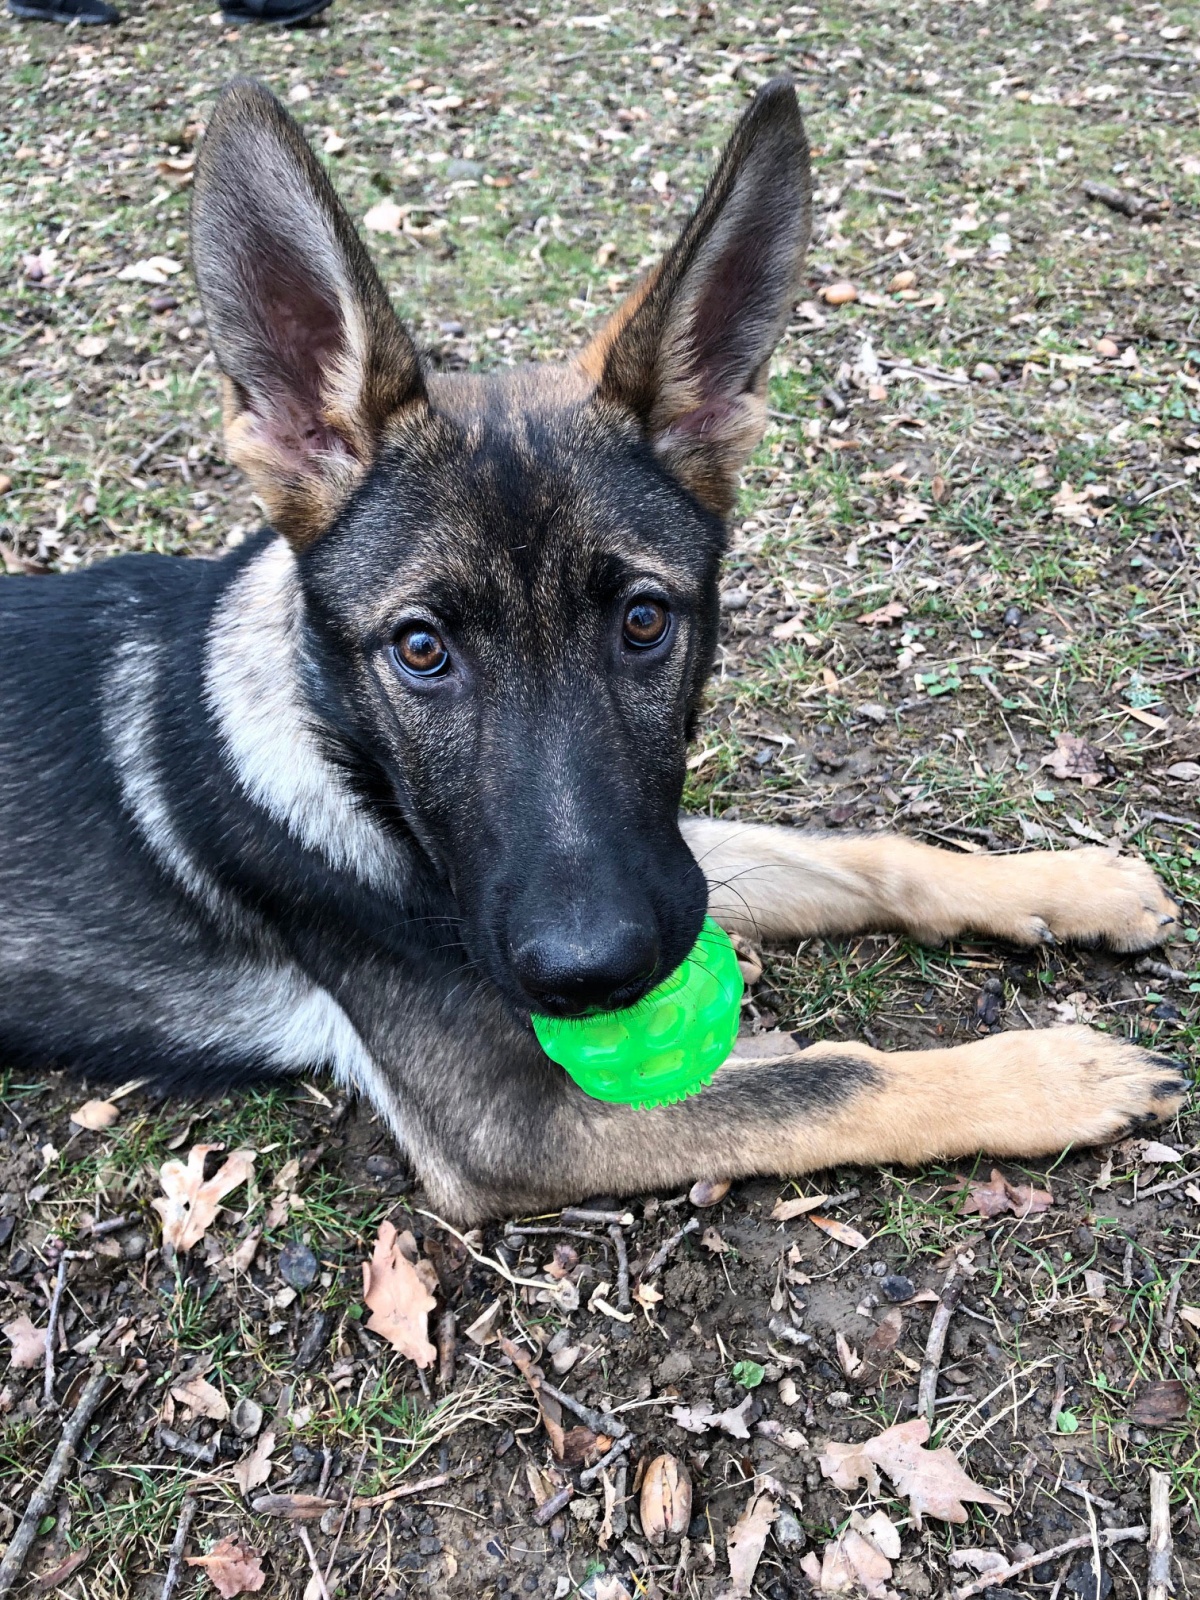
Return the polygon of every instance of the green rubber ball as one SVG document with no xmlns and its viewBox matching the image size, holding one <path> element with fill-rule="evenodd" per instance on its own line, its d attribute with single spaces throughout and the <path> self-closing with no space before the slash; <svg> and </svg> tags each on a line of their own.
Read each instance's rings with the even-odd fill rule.
<svg viewBox="0 0 1200 1600">
<path fill-rule="evenodd" d="M 595 1099 L 643 1108 L 673 1103 L 707 1085 L 730 1052 L 737 1035 L 744 984 L 732 943 L 726 933 L 707 916 L 695 945 L 680 967 L 640 1001 L 627 1009 L 565 1020 L 534 1014 L 531 1021 L 545 1055 L 564 1068 L 578 1086 Z"/>
</svg>

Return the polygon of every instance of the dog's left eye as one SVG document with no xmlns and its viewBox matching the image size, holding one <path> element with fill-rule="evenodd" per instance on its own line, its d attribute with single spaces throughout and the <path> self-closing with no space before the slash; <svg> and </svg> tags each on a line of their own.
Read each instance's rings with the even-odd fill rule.
<svg viewBox="0 0 1200 1600">
<path fill-rule="evenodd" d="M 392 654 L 399 667 L 408 675 L 423 678 L 431 678 L 441 675 L 449 665 L 449 654 L 441 637 L 432 627 L 422 623 L 414 623 L 401 628 L 393 640 Z"/>
<path fill-rule="evenodd" d="M 657 600 L 646 598 L 639 598 L 630 603 L 625 610 L 623 631 L 625 643 L 636 649 L 649 649 L 661 643 L 666 636 L 670 626 L 671 616 L 667 607 Z"/>
</svg>

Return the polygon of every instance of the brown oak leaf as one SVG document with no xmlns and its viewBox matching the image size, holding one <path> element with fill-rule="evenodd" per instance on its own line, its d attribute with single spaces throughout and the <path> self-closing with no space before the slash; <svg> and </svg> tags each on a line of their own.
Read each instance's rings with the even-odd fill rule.
<svg viewBox="0 0 1200 1600">
<path fill-rule="evenodd" d="M 163 1220 L 163 1243 L 182 1253 L 188 1251 L 202 1238 L 215 1219 L 225 1196 L 246 1181 L 252 1173 L 256 1152 L 245 1148 L 231 1153 L 213 1176 L 206 1181 L 203 1175 L 206 1156 L 211 1152 L 222 1150 L 223 1145 L 201 1145 L 193 1146 L 186 1164 L 174 1158 L 163 1165 L 159 1175 L 165 1195 L 150 1201 Z"/>
<path fill-rule="evenodd" d="M 1007 1211 L 1021 1218 L 1046 1212 L 1054 1202 L 1052 1193 L 1026 1185 L 1011 1184 L 998 1170 L 993 1169 L 989 1181 L 971 1180 L 960 1187 L 970 1192 L 963 1206 L 964 1213 L 978 1214 L 985 1218 L 992 1218 Z"/>
<path fill-rule="evenodd" d="M 263 1588 L 266 1578 L 259 1553 L 251 1547 L 243 1545 L 228 1536 L 219 1541 L 206 1555 L 186 1558 L 187 1564 L 203 1568 L 220 1595 L 226 1600 L 245 1593 L 257 1592 Z"/>
<path fill-rule="evenodd" d="M 1041 764 L 1059 778 L 1077 780 L 1085 790 L 1095 787 L 1103 780 L 1115 776 L 1116 769 L 1107 754 L 1077 735 L 1065 733 L 1055 735 L 1055 750 L 1042 759 Z"/>
<path fill-rule="evenodd" d="M 23 1314 L 0 1329 L 11 1342 L 11 1367 L 19 1369 L 33 1368 L 41 1365 L 45 1359 L 47 1328 L 37 1329 L 27 1314 Z"/>
<path fill-rule="evenodd" d="M 843 1444 L 830 1440 L 819 1460 L 822 1473 L 840 1489 L 853 1489 L 864 1478 L 872 1494 L 879 1494 L 879 1468 L 891 1478 L 898 1494 L 908 1497 L 915 1525 L 920 1529 L 922 1516 L 926 1514 L 949 1522 L 964 1523 L 968 1517 L 963 1501 L 974 1501 L 1009 1511 L 1009 1504 L 971 1480 L 948 1448 L 922 1449 L 930 1434 L 924 1418 L 893 1426 L 861 1444 Z"/>
<path fill-rule="evenodd" d="M 751 1593 L 754 1577 L 777 1512 L 777 1503 L 768 1493 L 753 1493 L 727 1537 L 726 1548 L 732 1582 L 731 1595 L 739 1597 L 748 1597 Z"/>
<path fill-rule="evenodd" d="M 363 1264 L 363 1299 L 372 1314 L 365 1324 L 368 1329 L 379 1334 L 422 1369 L 433 1365 L 437 1358 L 436 1348 L 428 1339 L 428 1317 L 435 1305 L 435 1298 L 417 1268 L 404 1254 L 396 1228 L 386 1219 L 380 1226 L 371 1261 Z"/>
</svg>

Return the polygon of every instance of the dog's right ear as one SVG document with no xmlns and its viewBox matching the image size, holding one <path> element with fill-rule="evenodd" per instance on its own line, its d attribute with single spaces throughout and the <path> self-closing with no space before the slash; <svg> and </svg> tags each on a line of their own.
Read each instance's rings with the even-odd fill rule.
<svg viewBox="0 0 1200 1600">
<path fill-rule="evenodd" d="M 309 544 L 323 532 L 371 464 L 385 425 L 400 412 L 424 403 L 425 388 L 416 349 L 392 310 L 386 291 L 324 171 L 293 120 L 266 89 L 251 80 L 237 80 L 221 96 L 199 153 L 192 215 L 192 256 L 212 346 L 224 378 L 226 442 L 230 458 L 246 472 L 273 525 L 298 548 Z"/>
</svg>

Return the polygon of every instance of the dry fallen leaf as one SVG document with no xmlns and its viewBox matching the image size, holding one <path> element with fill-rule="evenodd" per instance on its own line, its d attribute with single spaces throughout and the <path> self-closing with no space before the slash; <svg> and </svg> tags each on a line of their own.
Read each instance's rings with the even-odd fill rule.
<svg viewBox="0 0 1200 1600">
<path fill-rule="evenodd" d="M 745 1508 L 727 1537 L 726 1548 L 732 1582 L 731 1594 L 742 1598 L 750 1595 L 755 1573 L 777 1511 L 776 1502 L 768 1493 L 752 1493 Z"/>
<path fill-rule="evenodd" d="M 1103 780 L 1115 776 L 1116 770 L 1107 754 L 1077 735 L 1065 733 L 1055 735 L 1055 750 L 1043 758 L 1040 764 L 1059 778 L 1077 780 L 1085 790 L 1095 787 Z"/>
<path fill-rule="evenodd" d="M 949 1449 L 926 1450 L 922 1448 L 929 1435 L 928 1423 L 922 1418 L 892 1427 L 861 1444 L 842 1444 L 831 1440 L 818 1460 L 823 1474 L 839 1488 L 851 1490 L 864 1478 L 872 1494 L 879 1494 L 879 1468 L 891 1478 L 898 1494 L 908 1497 L 915 1525 L 920 1528 L 924 1513 L 949 1522 L 962 1523 L 968 1519 L 963 1500 L 991 1505 L 1008 1512 L 1008 1503 L 972 1481 Z"/>
<path fill-rule="evenodd" d="M 718 1413 L 708 1403 L 701 1403 L 693 1407 L 677 1406 L 672 1408 L 672 1418 L 680 1428 L 686 1431 L 701 1433 L 716 1428 L 737 1439 L 749 1439 L 749 1432 L 745 1415 L 753 1403 L 753 1395 L 748 1393 L 738 1406 Z"/>
<path fill-rule="evenodd" d="M 716 1205 L 729 1193 L 731 1182 L 726 1179 L 717 1179 L 713 1180 L 696 1180 L 689 1192 L 689 1201 L 694 1207 L 707 1208 Z"/>
<path fill-rule="evenodd" d="M 956 1569 L 966 1568 L 980 1574 L 1006 1570 L 1010 1564 L 1008 1558 L 1000 1552 L 974 1548 L 967 1548 L 951 1552 L 948 1559 L 951 1566 Z"/>
<path fill-rule="evenodd" d="M 194 1415 L 222 1423 L 229 1418 L 230 1408 L 223 1395 L 201 1376 L 194 1376 L 171 1386 L 170 1393 L 172 1397 L 186 1407 Z"/>
<path fill-rule="evenodd" d="M 813 1214 L 809 1214 L 809 1221 L 836 1241 L 850 1248 L 859 1249 L 864 1248 L 869 1241 L 855 1229 L 835 1219 Z"/>
<path fill-rule="evenodd" d="M 1130 1412 L 1130 1418 L 1134 1423 L 1144 1426 L 1162 1426 L 1186 1419 L 1188 1411 L 1188 1391 L 1181 1380 L 1172 1379 L 1148 1381 L 1140 1386 Z"/>
<path fill-rule="evenodd" d="M 563 1427 L 561 1406 L 556 1398 L 543 1392 L 542 1386 L 544 1375 L 540 1366 L 513 1341 L 503 1337 L 499 1341 L 502 1350 L 524 1376 L 536 1399 L 552 1451 L 557 1460 L 571 1467 L 583 1465 L 590 1459 L 594 1460 L 603 1452 L 599 1447 L 599 1437 L 589 1428 L 581 1424 L 568 1429 Z"/>
<path fill-rule="evenodd" d="M 1158 1141 L 1148 1141 L 1141 1152 L 1141 1161 L 1145 1164 L 1172 1164 L 1180 1162 L 1183 1158 L 1181 1153 L 1172 1147 Z"/>
<path fill-rule="evenodd" d="M 23 1314 L 0 1329 L 11 1342 L 11 1367 L 19 1369 L 35 1368 L 44 1362 L 48 1329 L 39 1329 L 35 1327 L 28 1315 Z"/>
<path fill-rule="evenodd" d="M 828 1202 L 829 1195 L 819 1195 L 785 1200 L 781 1198 L 777 1200 L 770 1215 L 772 1221 L 788 1221 L 800 1216 L 805 1215 Z"/>
<path fill-rule="evenodd" d="M 692 1487 L 686 1467 L 674 1455 L 662 1454 L 650 1462 L 643 1479 L 640 1500 L 640 1518 L 643 1531 L 650 1544 L 659 1548 L 669 1539 L 679 1538 L 686 1533 L 691 1519 Z"/>
<path fill-rule="evenodd" d="M 70 1113 L 70 1121 L 78 1126 L 90 1131 L 98 1131 L 108 1128 L 117 1120 L 120 1114 L 119 1107 L 110 1101 L 102 1100 L 89 1100 Z"/>
<path fill-rule="evenodd" d="M 873 1386 L 878 1383 L 888 1365 L 888 1360 L 899 1339 L 903 1326 L 903 1317 L 899 1307 L 893 1306 L 884 1313 L 863 1350 L 861 1365 L 855 1376 L 858 1383 L 863 1386 Z"/>
<path fill-rule="evenodd" d="M 992 1218 L 1008 1211 L 1021 1218 L 1046 1212 L 1054 1203 L 1052 1193 L 1026 1185 L 1013 1185 L 998 1170 L 993 1169 L 989 1181 L 971 1180 L 960 1187 L 970 1191 L 963 1207 L 964 1213 L 978 1214 L 985 1218 Z"/>
<path fill-rule="evenodd" d="M 895 1600 L 886 1586 L 892 1575 L 891 1561 L 900 1554 L 899 1534 L 883 1512 L 877 1512 L 866 1521 L 855 1512 L 851 1524 L 834 1541 L 827 1543 L 820 1562 L 814 1552 L 809 1552 L 800 1564 L 804 1573 L 821 1593 L 834 1594 L 860 1589 L 872 1600 Z"/>
<path fill-rule="evenodd" d="M 419 1368 L 427 1368 L 437 1360 L 437 1350 L 428 1338 L 428 1316 L 437 1302 L 417 1270 L 402 1252 L 394 1224 L 385 1220 L 380 1226 L 371 1261 L 363 1264 L 363 1300 L 372 1314 L 364 1326 L 383 1337 L 397 1350 L 414 1361 Z"/>
<path fill-rule="evenodd" d="M 150 1201 L 163 1219 L 163 1243 L 182 1253 L 191 1249 L 204 1235 L 215 1219 L 224 1196 L 245 1182 L 251 1174 L 256 1153 L 247 1149 L 235 1150 L 209 1180 L 203 1178 L 205 1159 L 210 1152 L 221 1150 L 222 1145 L 196 1145 L 190 1152 L 186 1166 L 178 1160 L 167 1161 L 159 1171 L 165 1197 Z"/>
<path fill-rule="evenodd" d="M 893 600 L 888 602 L 882 607 L 862 615 L 858 619 L 859 625 L 872 626 L 886 626 L 901 619 L 908 614 L 908 608 L 899 601 Z"/>
<path fill-rule="evenodd" d="M 207 1555 L 185 1558 L 188 1565 L 204 1568 L 219 1594 L 227 1600 L 244 1593 L 257 1592 L 263 1588 L 266 1578 L 258 1551 L 239 1543 L 230 1537 L 225 1537 L 218 1542 Z"/>
<path fill-rule="evenodd" d="M 275 1434 L 268 1430 L 260 1435 L 252 1450 L 232 1467 L 232 1475 L 244 1497 L 248 1497 L 251 1491 L 267 1483 L 271 1470 L 271 1458 L 276 1442 Z"/>
<path fill-rule="evenodd" d="M 639 1283 L 633 1292 L 632 1298 L 643 1310 L 649 1318 L 654 1307 L 662 1301 L 664 1295 L 652 1284 Z"/>
</svg>

